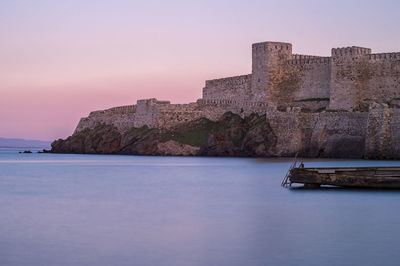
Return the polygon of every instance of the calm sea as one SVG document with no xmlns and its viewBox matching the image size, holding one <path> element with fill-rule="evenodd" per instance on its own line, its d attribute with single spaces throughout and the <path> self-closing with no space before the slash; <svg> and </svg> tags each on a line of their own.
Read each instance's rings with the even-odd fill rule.
<svg viewBox="0 0 400 266">
<path fill-rule="evenodd" d="M 247 265 L 400 265 L 400 191 L 325 189 L 317 190 L 285 189 L 279 186 L 292 160 L 272 159 L 153 157 L 93 155 L 21 154 L 13 150 L 3 148 L 0 152 L 0 265 L 172 265 Z M 306 166 L 335 166 L 400 165 L 400 162 L 331 160 L 306 160 Z"/>
</svg>

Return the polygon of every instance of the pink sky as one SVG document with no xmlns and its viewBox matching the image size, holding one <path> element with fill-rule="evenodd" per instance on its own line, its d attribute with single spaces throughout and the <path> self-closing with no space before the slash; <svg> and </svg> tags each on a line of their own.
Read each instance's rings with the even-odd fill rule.
<svg viewBox="0 0 400 266">
<path fill-rule="evenodd" d="M 51 1 L 5 0 L 0 2 L 0 137 L 12 137 L 48 140 L 66 137 L 71 134 L 80 118 L 95 110 L 136 103 L 137 99 L 156 97 L 161 100 L 169 100 L 174 103 L 182 103 L 194 101 L 201 97 L 204 80 L 251 73 L 251 43 L 270 40 L 294 43 L 294 53 L 329 55 L 332 47 L 355 45 L 370 47 L 376 52 L 400 51 L 400 38 L 397 31 L 400 19 L 397 13 L 400 8 L 399 2 L 386 0 L 378 2 L 368 1 L 288 1 L 278 4 L 274 1 L 190 1 L 172 0 L 167 2 L 154 0 L 142 1 L 117 0 L 113 1 L 76 0 L 66 1 Z"/>
</svg>

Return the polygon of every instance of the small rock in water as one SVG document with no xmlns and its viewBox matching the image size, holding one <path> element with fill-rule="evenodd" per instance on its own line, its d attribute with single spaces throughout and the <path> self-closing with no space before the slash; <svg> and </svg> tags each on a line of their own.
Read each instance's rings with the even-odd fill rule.
<svg viewBox="0 0 400 266">
<path fill-rule="evenodd" d="M 37 153 L 51 153 L 51 150 L 43 149 L 42 151 L 38 151 Z"/>
</svg>

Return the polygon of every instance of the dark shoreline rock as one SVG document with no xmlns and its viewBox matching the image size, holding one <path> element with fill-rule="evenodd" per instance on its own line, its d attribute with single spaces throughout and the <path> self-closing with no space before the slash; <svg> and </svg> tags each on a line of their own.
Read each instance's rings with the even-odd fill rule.
<svg viewBox="0 0 400 266">
<path fill-rule="evenodd" d="M 38 151 L 36 152 L 41 154 L 42 153 L 52 153 L 52 151 L 50 150 L 44 149 L 42 151 Z"/>
<path fill-rule="evenodd" d="M 30 154 L 33 152 L 29 150 L 24 150 L 26 151 L 20 152 L 18 153 Z"/>
</svg>

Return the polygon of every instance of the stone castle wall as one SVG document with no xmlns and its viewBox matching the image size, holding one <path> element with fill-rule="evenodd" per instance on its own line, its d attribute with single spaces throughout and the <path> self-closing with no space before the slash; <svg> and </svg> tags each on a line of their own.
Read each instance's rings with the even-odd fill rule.
<svg viewBox="0 0 400 266">
<path fill-rule="evenodd" d="M 354 47 L 336 48 L 331 50 L 331 57 L 292 54 L 292 45 L 288 43 L 271 42 L 252 44 L 252 74 L 237 77 L 207 81 L 203 93 L 203 98 L 208 100 L 217 99 L 226 99 L 239 101 L 244 99 L 256 102 L 266 101 L 270 104 L 284 107 L 298 105 L 293 103 L 300 100 L 309 99 L 330 99 L 328 108 L 333 110 L 368 111 L 368 106 L 373 102 L 388 103 L 400 97 L 400 53 L 394 53 L 372 54 L 370 48 Z"/>
<path fill-rule="evenodd" d="M 293 71 L 297 74 L 298 84 L 297 88 L 293 93 L 293 100 L 298 100 L 314 98 L 330 98 L 330 73 L 331 69 L 329 57 L 316 57 L 318 58 L 300 59 L 287 60 L 288 68 Z"/>
<path fill-rule="evenodd" d="M 391 103 L 395 99 L 400 97 L 400 53 L 384 53 L 382 54 L 372 54 L 368 56 L 368 63 L 365 74 L 369 74 L 370 78 L 367 83 L 367 91 L 366 95 L 362 94 L 360 96 L 361 100 L 371 104 L 371 100 L 367 99 L 372 99 L 377 102 L 382 103 Z"/>
<path fill-rule="evenodd" d="M 149 126 L 149 127 L 168 128 L 172 127 L 178 124 L 195 120 L 205 116 L 203 111 L 197 103 L 190 103 L 188 104 L 173 104 L 158 106 L 155 110 L 155 119 L 152 124 L 145 124 Z"/>
<path fill-rule="evenodd" d="M 360 97 L 362 93 L 366 92 L 367 85 L 370 75 L 367 71 L 368 61 L 368 56 L 371 52 L 371 49 L 356 47 L 348 47 L 344 48 L 332 49 L 331 78 L 331 86 L 330 109 L 349 110 L 353 109 L 358 110 L 362 109 L 362 103 Z"/>
<path fill-rule="evenodd" d="M 99 124 L 110 124 L 114 125 L 121 130 L 126 130 L 130 128 L 135 126 L 134 121 L 136 110 L 136 105 L 130 105 L 126 106 L 114 107 L 106 110 L 94 111 L 90 113 L 88 117 L 81 118 L 74 132 L 75 133 L 79 132 L 87 128 L 93 128 Z"/>
<path fill-rule="evenodd" d="M 264 42 L 262 43 L 257 43 L 252 45 L 252 81 L 251 85 L 252 91 L 252 101 L 261 102 L 265 101 L 270 102 L 274 101 L 275 96 L 272 92 L 282 89 L 279 87 L 281 79 L 285 80 L 285 76 L 281 70 L 282 67 L 288 59 L 292 58 L 292 45 L 288 43 L 272 42 Z M 274 72 L 274 75 L 270 74 Z M 286 81 L 284 84 L 288 84 Z"/>
<path fill-rule="evenodd" d="M 153 98 L 152 99 L 140 100 L 137 101 L 136 109 L 136 113 L 134 114 L 133 121 L 135 127 L 141 127 L 145 125 L 152 127 L 157 124 L 158 117 L 157 114 L 158 110 L 163 107 L 170 105 L 170 101 L 158 101 L 157 99 Z"/>
<path fill-rule="evenodd" d="M 298 156 L 313 157 L 357 158 L 378 159 L 400 159 L 400 109 L 391 107 L 385 104 L 372 104 L 370 108 L 369 112 L 337 112 L 307 113 L 301 112 L 300 108 L 291 108 L 284 112 L 280 112 L 269 107 L 265 115 L 277 137 L 277 143 L 273 152 L 277 156 L 295 156 L 298 152 Z"/>
<path fill-rule="evenodd" d="M 250 115 L 252 113 L 264 114 L 267 107 L 267 102 L 260 102 L 240 101 L 222 99 L 216 100 L 203 100 L 201 99 L 194 103 L 184 104 L 171 104 L 167 101 L 160 101 L 154 99 L 140 100 L 134 105 L 116 107 L 105 110 L 91 112 L 88 117 L 82 118 L 75 130 L 75 134 L 87 128 L 93 128 L 100 124 L 108 124 L 116 126 L 121 131 L 125 131 L 132 127 L 138 128 L 143 126 L 147 126 L 151 128 L 170 128 L 180 124 L 198 119 L 204 117 L 213 121 L 217 121 L 223 114 L 229 111 L 240 115 L 243 117 Z"/>
<path fill-rule="evenodd" d="M 386 105 L 373 104 L 370 109 L 368 119 L 368 123 L 366 141 L 366 151 L 365 153 L 367 158 L 396 159 L 400 159 L 400 109 L 396 108 L 390 108 Z"/>
<path fill-rule="evenodd" d="M 266 102 L 237 101 L 232 100 L 219 99 L 221 100 L 199 100 L 197 103 L 199 104 L 200 108 L 203 112 L 204 117 L 213 121 L 217 121 L 223 114 L 227 112 L 231 112 L 239 115 L 243 118 L 251 114 L 251 113 L 264 114 L 266 112 L 268 105 Z"/>
<path fill-rule="evenodd" d="M 295 156 L 297 152 L 299 156 L 314 157 L 345 157 L 361 158 L 364 153 L 364 147 L 368 117 L 368 113 L 336 112 L 314 113 L 305 113 L 301 112 L 300 108 L 293 108 L 285 112 L 281 112 L 271 109 L 266 113 L 267 121 L 269 121 L 271 127 L 277 136 L 277 142 L 274 153 L 278 156 Z"/>
<path fill-rule="evenodd" d="M 283 108 L 296 106 L 315 111 L 322 107 L 326 107 L 330 96 L 330 58 L 324 57 L 314 57 L 297 55 L 295 59 L 287 60 L 274 68 L 269 73 L 269 86 L 267 91 L 269 102 L 281 109 Z M 313 103 L 312 107 L 310 103 L 302 102 L 303 100 L 318 99 L 318 101 Z M 325 100 L 325 102 L 320 102 L 321 98 Z"/>
<path fill-rule="evenodd" d="M 400 53 L 376 54 L 371 54 L 369 49 L 364 49 L 365 53 L 358 53 L 353 50 L 358 48 L 353 46 L 351 49 L 341 50 L 340 55 L 337 49 L 333 51 L 332 69 L 331 96 L 330 109 L 356 110 L 367 111 L 370 104 L 374 102 L 383 103 L 389 103 L 400 96 Z"/>
<path fill-rule="evenodd" d="M 251 84 L 251 74 L 245 75 L 233 77 L 211 80 L 206 81 L 205 87 L 203 89 L 203 99 L 206 100 L 217 99 L 221 99 L 243 101 L 251 101 L 252 97 Z"/>
</svg>

